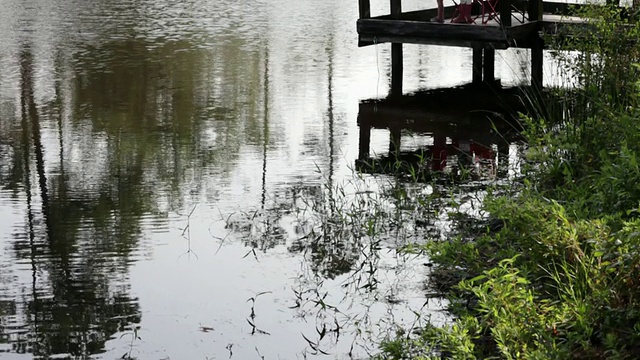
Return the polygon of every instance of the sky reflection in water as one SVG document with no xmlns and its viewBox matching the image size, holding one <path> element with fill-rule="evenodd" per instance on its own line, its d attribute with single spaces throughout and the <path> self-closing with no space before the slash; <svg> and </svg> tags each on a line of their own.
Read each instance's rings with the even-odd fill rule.
<svg viewBox="0 0 640 360">
<path fill-rule="evenodd" d="M 330 353 L 331 357 L 362 356 L 376 350 L 374 341 L 394 331 L 393 323 L 412 324 L 414 311 L 424 307 L 425 258 L 396 255 L 393 248 L 428 236 L 424 229 L 405 228 L 377 219 L 379 238 L 353 232 L 355 227 L 322 226 L 358 201 L 365 201 L 363 213 L 350 219 L 352 225 L 368 219 L 364 210 L 375 208 L 393 214 L 396 205 L 376 195 L 382 184 L 352 171 L 358 154 L 358 106 L 361 100 L 384 97 L 388 90 L 389 46 L 357 49 L 355 31 L 356 1 L 309 1 L 267 0 L 252 2 L 224 1 L 73 1 L 5 0 L 0 18 L 0 346 L 7 358 L 61 356 L 114 359 L 125 354 L 142 359 L 271 358 L 291 359 Z M 405 91 L 456 85 L 470 80 L 470 57 L 466 49 L 406 46 Z M 517 51 L 501 53 L 495 73 L 508 84 L 521 76 L 501 60 L 527 58 Z M 371 141 L 372 151 L 387 151 L 388 134 Z M 423 309 L 439 309 L 442 304 L 428 303 Z M 374 10 L 380 14 L 386 5 L 374 3 Z M 346 190 L 347 197 L 339 197 L 335 187 Z M 375 292 L 366 291 L 373 281 L 378 282 Z M 409 8 L 423 6 L 417 1 L 408 3 Z M 366 265 L 378 270 L 368 275 Z"/>
</svg>

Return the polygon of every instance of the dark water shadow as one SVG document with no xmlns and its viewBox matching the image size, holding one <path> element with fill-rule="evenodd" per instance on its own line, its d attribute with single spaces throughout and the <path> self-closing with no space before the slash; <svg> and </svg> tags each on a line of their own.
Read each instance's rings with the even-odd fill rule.
<svg viewBox="0 0 640 360">
<path fill-rule="evenodd" d="M 523 88 L 497 88 L 485 86 L 468 85 L 453 88 L 432 90 L 378 100 L 374 99 L 360 101 L 358 118 L 359 134 L 359 155 L 355 163 L 358 171 L 371 174 L 386 174 L 423 182 L 456 182 L 470 180 L 493 179 L 506 176 L 506 169 L 497 162 L 508 161 L 509 146 L 520 140 L 521 125 L 518 114 L 525 111 L 522 100 Z M 371 149 L 371 132 L 382 129 L 389 132 L 389 144 L 387 149 Z M 422 137 L 423 145 L 410 147 L 405 146 L 406 137 Z"/>
</svg>

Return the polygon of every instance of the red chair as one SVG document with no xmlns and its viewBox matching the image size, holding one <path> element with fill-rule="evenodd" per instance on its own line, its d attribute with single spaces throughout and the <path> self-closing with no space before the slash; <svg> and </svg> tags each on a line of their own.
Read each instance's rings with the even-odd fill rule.
<svg viewBox="0 0 640 360">
<path fill-rule="evenodd" d="M 454 13 L 453 23 L 455 19 L 466 18 L 466 21 L 456 21 L 462 23 L 471 23 L 476 24 L 479 18 L 482 25 L 486 25 L 493 20 L 498 24 L 502 23 L 500 17 L 499 0 L 472 0 L 472 4 L 465 4 L 456 2 L 456 0 L 453 0 L 456 9 Z M 525 22 L 525 15 L 524 11 L 517 8 L 512 5 L 512 15 L 518 22 L 523 23 Z M 479 13 L 471 15 L 471 10 L 475 7 Z"/>
<path fill-rule="evenodd" d="M 481 19 L 481 24 L 485 25 L 490 21 L 495 19 L 500 24 L 499 5 L 499 0 L 474 0 L 474 4 L 478 4 L 480 9 L 480 14 L 476 15 L 475 20 L 479 18 Z"/>
<path fill-rule="evenodd" d="M 456 8 L 454 19 L 451 21 L 456 23 L 455 19 L 466 18 L 466 21 L 457 21 L 463 23 L 472 23 L 476 24 L 479 18 L 482 25 L 486 25 L 491 20 L 496 19 L 499 23 L 498 0 L 472 0 L 472 4 L 462 4 L 464 3 L 457 4 L 455 0 L 454 1 Z M 478 13 L 476 14 L 471 14 L 473 8 L 477 9 Z"/>
</svg>

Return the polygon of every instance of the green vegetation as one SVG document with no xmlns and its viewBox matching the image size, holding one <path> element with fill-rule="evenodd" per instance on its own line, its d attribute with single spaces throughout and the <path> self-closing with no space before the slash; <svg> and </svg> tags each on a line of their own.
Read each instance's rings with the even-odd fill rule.
<svg viewBox="0 0 640 360">
<path fill-rule="evenodd" d="M 555 57 L 572 85 L 566 88 L 554 89 L 543 97 L 529 96 L 536 110 L 524 119 L 528 152 L 522 181 L 506 190 L 495 191 L 484 200 L 484 208 L 492 220 L 483 219 L 483 231 L 475 225 L 472 239 L 462 235 L 449 241 L 433 242 L 410 251 L 425 251 L 433 262 L 432 283 L 450 299 L 454 320 L 445 327 L 427 327 L 418 334 L 401 335 L 384 343 L 381 357 L 391 359 L 439 358 L 470 359 L 636 359 L 640 353 L 640 221 L 638 209 L 640 201 L 640 74 L 636 65 L 640 62 L 639 25 L 623 16 L 618 8 L 601 6 L 581 8 L 579 14 L 594 19 L 582 34 L 561 42 L 551 39 Z"/>
</svg>

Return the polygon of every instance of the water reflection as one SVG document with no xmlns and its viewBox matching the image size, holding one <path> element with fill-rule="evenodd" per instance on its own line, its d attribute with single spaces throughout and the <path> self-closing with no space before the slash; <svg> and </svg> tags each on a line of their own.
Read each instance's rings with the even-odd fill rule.
<svg viewBox="0 0 640 360">
<path fill-rule="evenodd" d="M 18 108 L 5 99 L 2 103 L 2 163 L 0 175 L 4 201 L 25 204 L 26 219 L 16 222 L 2 257 L 4 264 L 18 263 L 5 271 L 16 274 L 3 291 L 2 321 L 4 325 L 0 341 L 11 346 L 1 349 L 46 358 L 54 354 L 82 358 L 105 351 L 105 343 L 117 334 L 133 336 L 142 317 L 138 299 L 132 295 L 128 279 L 131 264 L 145 248 L 144 241 L 148 236 L 148 221 L 157 230 L 167 229 L 168 213 L 184 208 L 184 190 L 200 193 L 204 175 L 218 177 L 223 183 L 237 162 L 241 143 L 266 144 L 268 121 L 260 125 L 263 81 L 268 88 L 267 58 L 252 55 L 252 65 L 238 64 L 239 49 L 234 44 L 222 45 L 222 57 L 197 49 L 188 41 L 165 42 L 161 46 L 146 39 L 128 39 L 87 45 L 73 56 L 63 56 L 59 51 L 53 64 L 55 77 L 52 94 L 41 91 L 46 83 L 36 62 L 32 43 L 22 41 L 18 58 L 19 80 L 17 88 Z M 23 279 L 30 272 L 30 287 Z M 9 290 L 17 282 L 19 289 Z"/>
<path fill-rule="evenodd" d="M 9 141 L 14 153 L 14 160 L 5 176 L 7 189 L 24 189 L 26 205 L 26 219 L 24 227 L 14 229 L 13 255 L 18 263 L 27 264 L 31 271 L 30 288 L 15 291 L 25 297 L 19 304 L 13 303 L 9 313 L 2 313 L 7 324 L 4 328 L 3 341 L 11 343 L 12 350 L 19 353 L 27 352 L 45 358 L 53 354 L 66 354 L 77 358 L 103 351 L 105 342 L 114 334 L 140 321 L 138 305 L 125 286 L 113 286 L 117 275 L 126 272 L 128 255 L 137 244 L 140 228 L 135 218 L 144 206 L 144 199 L 130 199 L 126 204 L 118 203 L 118 193 L 97 191 L 89 193 L 71 191 L 73 181 L 66 176 L 61 142 L 60 165 L 53 177 L 47 174 L 47 163 L 41 116 L 34 97 L 34 72 L 32 48 L 25 44 L 20 51 L 21 88 L 19 118 L 20 129 Z M 132 210 L 123 215 L 122 210 Z M 103 256 L 115 253 L 119 256 Z"/>
<path fill-rule="evenodd" d="M 0 21 L 0 218 L 0 351 L 32 357 L 119 358 L 124 355 L 142 358 L 254 358 L 299 358 L 327 352 L 338 358 L 361 357 L 376 350 L 374 342 L 395 331 L 396 324 L 413 323 L 415 309 L 433 310 L 423 302 L 424 258 L 404 256 L 396 251 L 406 243 L 433 237 L 436 203 L 423 213 L 409 212 L 385 195 L 402 189 L 403 181 L 377 182 L 377 178 L 351 171 L 358 154 L 358 102 L 384 91 L 383 68 L 389 59 L 388 50 L 357 49 L 354 24 L 357 2 L 272 0 L 255 2 L 219 1 L 63 1 L 55 2 L 5 0 Z M 458 50 L 430 48 L 406 52 L 407 64 L 454 54 Z M 389 128 L 389 118 L 381 117 L 373 128 Z M 443 78 L 459 84 L 457 68 Z M 418 71 L 407 72 L 416 82 L 409 89 L 423 80 Z M 374 138 L 370 144 L 374 154 L 380 149 Z M 400 152 L 408 150 L 404 133 Z M 428 189 L 415 189 L 435 199 Z M 363 102 L 360 117 L 368 113 Z"/>
<path fill-rule="evenodd" d="M 524 110 L 519 96 L 521 89 L 492 88 L 483 86 L 468 85 L 454 88 L 432 90 L 379 100 L 367 100 L 360 102 L 358 119 L 359 131 L 359 155 L 355 165 L 362 172 L 403 176 L 415 181 L 449 180 L 493 180 L 507 177 L 509 146 L 520 138 L 521 127 L 518 122 L 518 113 Z M 387 148 L 371 148 L 372 131 L 388 130 L 389 139 Z M 449 174 L 443 178 L 444 173 Z"/>
</svg>

